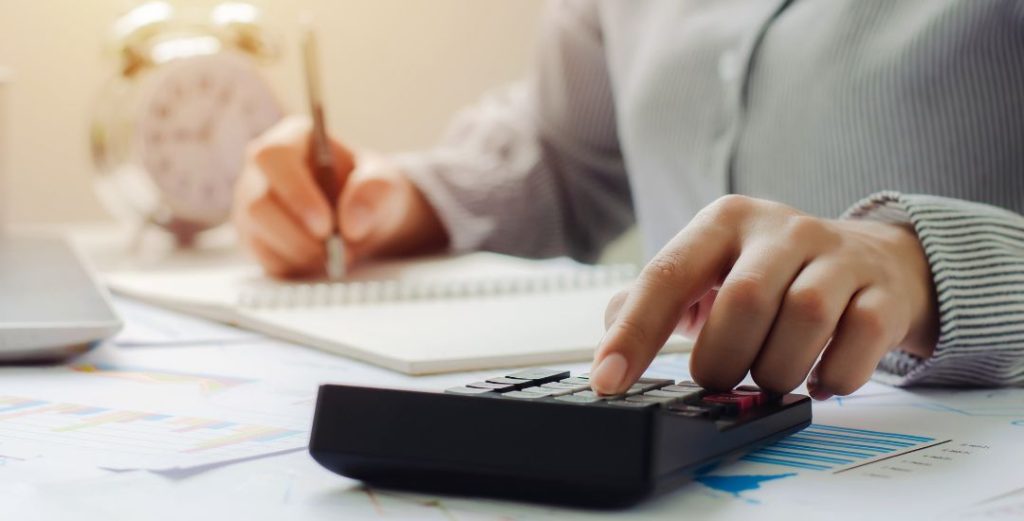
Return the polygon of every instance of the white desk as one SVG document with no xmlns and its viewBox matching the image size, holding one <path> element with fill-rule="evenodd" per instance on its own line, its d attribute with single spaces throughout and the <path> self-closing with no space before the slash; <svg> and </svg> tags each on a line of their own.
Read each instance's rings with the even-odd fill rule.
<svg viewBox="0 0 1024 521">
<path fill-rule="evenodd" d="M 695 483 L 624 513 L 593 512 L 501 501 L 438 497 L 363 488 L 354 482 L 322 470 L 303 450 L 186 472 L 153 473 L 146 471 L 111 472 L 63 459 L 0 460 L 0 519 L 343 519 L 566 519 L 611 517 L 629 513 L 630 519 L 788 519 L 826 515 L 828 519 L 873 517 L 934 518 L 940 513 L 952 518 L 1017 519 L 1024 508 L 1024 474 L 1024 390 L 904 392 L 872 383 L 853 396 L 815 405 L 815 423 L 933 437 L 936 446 L 840 474 L 759 466 L 746 461 L 722 466 L 713 472 L 723 480 Z M 249 374 L 255 386 L 246 407 L 274 409 L 279 401 L 259 398 L 263 392 L 276 393 L 309 416 L 312 410 L 311 394 L 319 381 L 408 386 L 435 390 L 472 379 L 472 374 L 411 378 L 294 346 L 122 301 L 129 327 L 119 339 L 88 355 L 84 362 L 154 368 L 192 368 L 198 372 Z M 41 388 L 46 385 L 45 369 L 5 368 L 0 369 L 0 396 L 34 370 Z M 685 379 L 686 355 L 673 355 L 659 361 L 655 371 Z M 164 396 L 171 402 L 173 393 L 196 391 L 171 385 Z M 98 392 L 113 384 L 99 377 L 95 384 Z M 199 254 L 183 261 L 200 263 L 205 255 Z M 4 454 L 4 438 L 0 434 L 0 455 Z"/>
</svg>

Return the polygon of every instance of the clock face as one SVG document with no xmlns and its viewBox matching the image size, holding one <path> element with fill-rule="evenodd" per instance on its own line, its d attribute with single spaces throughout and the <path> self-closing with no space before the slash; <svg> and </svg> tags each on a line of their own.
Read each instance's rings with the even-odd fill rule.
<svg viewBox="0 0 1024 521">
<path fill-rule="evenodd" d="M 138 160 L 160 192 L 161 199 L 175 217 L 202 224 L 215 225 L 225 220 L 230 212 L 234 182 L 242 168 L 247 143 L 279 120 L 282 115 L 281 107 L 268 85 L 251 64 L 244 58 L 228 53 L 178 59 L 162 66 L 150 77 L 138 113 L 137 136 Z"/>
</svg>

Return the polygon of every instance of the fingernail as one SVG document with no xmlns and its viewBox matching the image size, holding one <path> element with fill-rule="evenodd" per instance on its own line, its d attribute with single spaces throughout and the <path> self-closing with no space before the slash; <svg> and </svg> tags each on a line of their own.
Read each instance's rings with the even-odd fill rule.
<svg viewBox="0 0 1024 521">
<path fill-rule="evenodd" d="M 602 394 L 613 394 L 617 392 L 621 386 L 626 375 L 628 367 L 628 362 L 622 354 L 618 353 L 611 353 L 601 361 L 590 375 L 590 379 L 593 389 Z"/>
</svg>

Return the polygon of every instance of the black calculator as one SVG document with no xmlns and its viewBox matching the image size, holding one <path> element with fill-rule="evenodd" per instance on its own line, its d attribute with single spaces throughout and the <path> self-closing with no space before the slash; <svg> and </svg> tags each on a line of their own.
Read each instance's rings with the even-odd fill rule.
<svg viewBox="0 0 1024 521">
<path fill-rule="evenodd" d="M 334 385 L 320 386 L 309 448 L 312 457 L 327 469 L 374 486 L 432 492 L 499 497 L 596 507 L 622 507 L 674 488 L 690 480 L 701 469 L 730 456 L 776 440 L 808 426 L 811 420 L 811 402 L 807 396 L 770 394 L 748 385 L 725 393 L 705 390 L 694 383 L 644 377 L 619 396 L 601 396 L 592 391 L 587 375 L 572 376 L 567 370 L 529 369 L 436 393 Z"/>
</svg>

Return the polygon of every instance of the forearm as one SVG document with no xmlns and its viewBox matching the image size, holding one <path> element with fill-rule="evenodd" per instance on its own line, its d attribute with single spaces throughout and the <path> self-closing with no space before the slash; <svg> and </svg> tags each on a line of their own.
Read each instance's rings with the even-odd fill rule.
<svg viewBox="0 0 1024 521">
<path fill-rule="evenodd" d="M 632 201 L 619 147 L 611 89 L 594 4 L 587 2 L 558 2 L 548 12 L 541 30 L 540 53 L 530 81 L 490 97 L 457 116 L 441 145 L 432 150 L 393 158 L 435 208 L 455 250 L 483 249 L 534 257 L 567 255 L 583 260 L 594 260 L 604 246 L 633 222 Z"/>
</svg>

